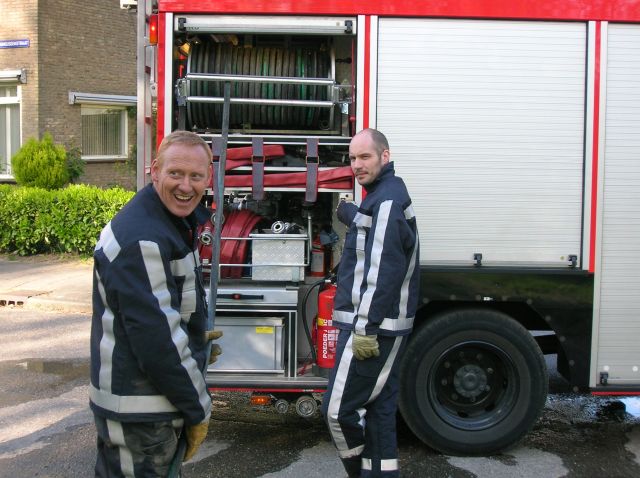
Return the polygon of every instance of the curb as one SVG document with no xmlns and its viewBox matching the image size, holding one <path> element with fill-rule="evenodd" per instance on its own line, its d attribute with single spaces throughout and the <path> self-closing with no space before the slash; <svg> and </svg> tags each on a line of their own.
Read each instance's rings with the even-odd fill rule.
<svg viewBox="0 0 640 478">
<path fill-rule="evenodd" d="M 38 309 L 42 310 L 67 312 L 90 315 L 92 314 L 92 305 L 84 302 L 69 300 L 64 300 L 35 296 L 27 299 L 24 304 L 24 307 L 30 309 Z"/>
</svg>

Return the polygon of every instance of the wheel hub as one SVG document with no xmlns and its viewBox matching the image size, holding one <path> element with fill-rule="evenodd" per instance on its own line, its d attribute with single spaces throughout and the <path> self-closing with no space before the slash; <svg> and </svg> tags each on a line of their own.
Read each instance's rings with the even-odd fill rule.
<svg viewBox="0 0 640 478">
<path fill-rule="evenodd" d="M 454 375 L 453 384 L 457 393 L 466 398 L 476 398 L 486 390 L 487 380 L 487 375 L 483 369 L 476 365 L 468 364 L 459 368 Z"/>
</svg>

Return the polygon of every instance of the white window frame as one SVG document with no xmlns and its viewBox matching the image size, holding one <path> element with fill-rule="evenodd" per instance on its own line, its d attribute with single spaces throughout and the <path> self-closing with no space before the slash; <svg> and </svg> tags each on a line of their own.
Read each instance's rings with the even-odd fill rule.
<svg viewBox="0 0 640 478">
<path fill-rule="evenodd" d="M 0 105 L 10 105 L 17 104 L 19 109 L 19 118 L 18 122 L 19 134 L 19 148 L 22 144 L 22 110 L 21 106 L 22 94 L 21 87 L 18 81 L 14 82 L 6 82 L 2 81 L 0 86 L 16 86 L 16 96 L 0 96 Z M 11 157 L 7 157 L 8 173 L 0 173 L 0 180 L 13 179 L 13 175 L 11 171 Z M 7 127 L 6 136 L 11 147 L 11 134 L 9 116 L 6 122 Z M 9 111 L 7 108 L 5 114 L 9 115 Z"/>
<path fill-rule="evenodd" d="M 82 115 L 82 110 L 87 111 L 87 109 L 117 110 L 121 110 L 121 146 L 119 155 L 86 155 L 82 152 L 81 159 L 89 161 L 120 160 L 128 158 L 129 146 L 129 140 L 128 136 L 129 130 L 129 125 L 127 107 L 137 106 L 136 96 L 105 94 L 79 92 L 73 91 L 69 91 L 69 105 L 81 105 L 81 117 Z"/>
<path fill-rule="evenodd" d="M 110 155 L 88 155 L 82 152 L 81 158 L 87 161 L 110 160 L 120 160 L 128 158 L 128 113 L 126 107 L 122 106 L 112 105 L 82 104 L 81 107 L 81 117 L 85 115 L 89 112 L 96 112 L 119 111 L 120 117 L 120 132 L 121 136 L 120 145 L 120 154 Z"/>
</svg>

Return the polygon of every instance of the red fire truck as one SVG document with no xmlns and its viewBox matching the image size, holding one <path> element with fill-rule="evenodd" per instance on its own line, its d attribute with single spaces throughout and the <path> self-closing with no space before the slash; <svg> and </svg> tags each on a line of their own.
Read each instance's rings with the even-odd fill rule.
<svg viewBox="0 0 640 478">
<path fill-rule="evenodd" d="M 388 136 L 397 173 L 407 182 L 417 215 L 421 242 L 421 305 L 402 365 L 400 411 L 410 428 L 424 443 L 447 453 L 480 454 L 496 452 L 514 443 L 532 427 L 544 406 L 549 384 L 544 354 L 557 354 L 557 368 L 576 390 L 600 394 L 636 394 L 640 392 L 640 6 L 639 0 L 514 2 L 509 0 L 429 2 L 425 1 L 333 0 L 139 0 L 138 179 L 142 187 L 156 144 L 173 129 L 188 129 L 211 141 L 216 158 L 225 157 L 222 200 L 214 200 L 215 181 L 206 202 L 224 214 L 218 251 L 212 254 L 213 225 L 201 230 L 201 255 L 217 285 L 215 301 L 216 328 L 224 329 L 223 354 L 206 378 L 212 389 L 252 391 L 285 412 L 292 403 L 303 417 L 315 413 L 331 366 L 335 332 L 331 325 L 331 270 L 339 261 L 344 233 L 332 213 L 340 199 L 361 200 L 362 193 L 349 172 L 348 145 L 354 132 L 375 126 Z"/>
</svg>

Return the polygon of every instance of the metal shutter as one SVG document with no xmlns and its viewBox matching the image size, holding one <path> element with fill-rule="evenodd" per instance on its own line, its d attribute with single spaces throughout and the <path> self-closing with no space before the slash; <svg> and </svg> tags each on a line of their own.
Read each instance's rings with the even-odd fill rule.
<svg viewBox="0 0 640 478">
<path fill-rule="evenodd" d="M 472 261 L 474 253 L 483 253 L 483 263 L 502 262 L 549 264 L 568 260 L 570 253 L 580 257 L 583 165 L 586 35 L 586 24 L 578 23 L 380 18 L 378 32 L 377 127 L 389 136 L 395 168 L 407 183 L 414 202 L 421 234 L 421 259 L 425 262 Z"/>
<path fill-rule="evenodd" d="M 596 272 L 596 304 L 599 308 L 599 324 L 596 320 L 597 366 L 597 372 L 609 372 L 609 383 L 640 383 L 640 106 L 640 26 L 616 24 L 608 26 L 605 129 L 605 141 L 602 171 L 602 192 L 600 230 L 601 257 Z"/>
</svg>

